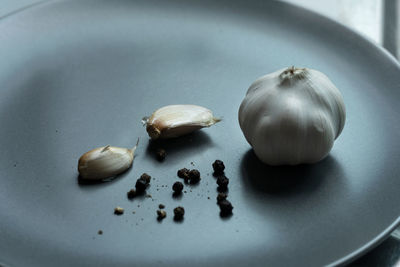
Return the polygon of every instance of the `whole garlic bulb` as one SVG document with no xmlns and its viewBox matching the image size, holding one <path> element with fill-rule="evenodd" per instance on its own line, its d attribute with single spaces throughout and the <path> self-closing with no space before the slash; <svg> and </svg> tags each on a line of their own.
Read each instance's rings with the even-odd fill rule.
<svg viewBox="0 0 400 267">
<path fill-rule="evenodd" d="M 326 75 L 316 70 L 305 68 L 291 68 L 280 70 L 264 76 L 255 81 L 248 90 L 246 96 L 242 102 L 239 111 L 239 123 L 246 139 L 253 148 L 256 155 L 263 162 L 270 165 L 294 165 L 304 163 L 315 163 L 326 157 L 333 145 L 334 141 L 341 133 L 345 122 L 345 108 L 343 98 L 339 91 Z"/>
</svg>

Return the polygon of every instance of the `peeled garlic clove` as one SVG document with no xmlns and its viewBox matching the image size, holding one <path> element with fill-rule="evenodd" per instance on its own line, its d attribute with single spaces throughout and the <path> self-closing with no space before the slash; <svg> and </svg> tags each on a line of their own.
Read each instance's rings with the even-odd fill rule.
<svg viewBox="0 0 400 267">
<path fill-rule="evenodd" d="M 110 146 L 100 147 L 87 152 L 81 156 L 78 162 L 78 170 L 82 178 L 94 180 L 99 180 L 115 176 L 125 171 L 132 166 L 135 151 L 138 143 L 131 149 Z"/>
<path fill-rule="evenodd" d="M 181 136 L 189 133 L 204 127 L 208 127 L 220 121 L 222 119 L 215 118 L 210 109 L 195 105 L 169 105 L 156 110 L 150 117 L 142 119 L 146 127 L 146 129 L 149 135 L 152 139 L 165 138 L 171 138 Z"/>
</svg>

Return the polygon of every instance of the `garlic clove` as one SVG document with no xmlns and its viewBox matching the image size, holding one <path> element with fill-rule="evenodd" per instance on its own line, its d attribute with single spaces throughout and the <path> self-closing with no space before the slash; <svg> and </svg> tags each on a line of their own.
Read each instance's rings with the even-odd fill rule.
<svg viewBox="0 0 400 267">
<path fill-rule="evenodd" d="M 132 149 L 109 146 L 107 146 L 96 148 L 87 152 L 81 156 L 78 162 L 78 171 L 81 177 L 85 179 L 99 180 L 115 176 L 125 171 L 131 167 L 133 162 L 134 156 L 135 151 L 137 147 L 139 138 L 136 144 Z"/>
<path fill-rule="evenodd" d="M 222 119 L 215 118 L 210 109 L 195 105 L 168 105 L 157 110 L 149 117 L 143 118 L 143 121 L 146 126 L 146 129 L 149 135 L 152 139 L 178 137 L 189 133 L 204 127 L 209 127 L 220 121 Z"/>
</svg>

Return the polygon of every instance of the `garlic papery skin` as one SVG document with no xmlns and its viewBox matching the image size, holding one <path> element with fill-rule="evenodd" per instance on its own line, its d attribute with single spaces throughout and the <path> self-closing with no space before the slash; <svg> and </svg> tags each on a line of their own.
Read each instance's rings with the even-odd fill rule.
<svg viewBox="0 0 400 267">
<path fill-rule="evenodd" d="M 257 157 L 263 162 L 270 165 L 295 165 L 305 163 L 315 163 L 327 156 L 333 146 L 334 141 L 342 132 L 345 122 L 346 115 L 344 101 L 340 92 L 326 75 L 316 70 L 305 68 L 291 68 L 280 70 L 264 76 L 256 80 L 249 88 L 246 95 L 239 108 L 239 124 L 248 143 L 252 146 Z"/>
<path fill-rule="evenodd" d="M 145 117 L 143 121 L 146 126 L 146 129 L 149 135 L 152 139 L 165 138 L 172 138 L 181 136 L 202 128 L 205 127 L 209 127 L 220 121 L 220 119 L 214 117 L 212 111 L 201 106 L 193 105 L 169 105 L 158 109 L 149 117 Z"/>
<path fill-rule="evenodd" d="M 107 178 L 113 177 L 129 169 L 132 165 L 137 144 L 131 149 L 109 146 L 101 147 L 91 150 L 87 152 L 81 156 L 78 162 L 78 171 L 81 177 L 85 179 L 97 180 L 101 180 Z"/>
</svg>

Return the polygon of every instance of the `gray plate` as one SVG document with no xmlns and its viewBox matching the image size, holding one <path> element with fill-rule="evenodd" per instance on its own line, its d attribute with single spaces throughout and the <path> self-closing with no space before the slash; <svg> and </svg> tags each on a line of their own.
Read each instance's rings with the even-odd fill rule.
<svg viewBox="0 0 400 267">
<path fill-rule="evenodd" d="M 133 265 L 197 266 L 206 265 L 311 266 L 347 262 L 379 243 L 397 226 L 400 212 L 400 154 L 399 103 L 400 67 L 387 53 L 346 28 L 310 12 L 278 2 L 248 1 L 58 1 L 40 5 L 3 19 L 0 24 L 0 124 L 3 128 L 0 132 L 0 258 L 3 264 L 14 266 Z M 238 107 L 250 83 L 262 75 L 290 65 L 310 67 L 325 72 L 343 93 L 348 115 L 347 123 L 328 158 L 312 166 L 271 168 L 263 165 L 257 160 L 241 133 L 237 120 Z M 162 105 L 193 102 L 208 107 L 225 120 L 215 126 L 167 143 L 150 145 L 140 119 Z M 91 148 L 109 144 L 126 147 L 133 146 L 137 137 L 141 139 L 133 169 L 111 182 L 96 184 L 78 183 L 76 167 L 79 156 Z M 235 207 L 233 217 L 221 219 L 215 200 L 217 194 L 211 164 L 217 157 L 225 162 L 227 176 L 231 179 L 229 197 Z M 171 198 L 171 184 L 177 180 L 176 170 L 183 167 L 194 168 L 191 163 L 203 173 L 200 185 L 186 187 L 187 193 L 180 198 Z M 126 199 L 126 193 L 144 171 L 155 177 L 148 192 L 153 198 Z M 172 209 L 180 204 L 186 208 L 185 220 L 179 224 L 172 220 Z M 168 216 L 161 224 L 156 221 L 156 210 L 159 203 L 165 203 Z M 169 154 L 163 163 L 156 162 L 153 150 L 162 145 Z M 126 208 L 123 216 L 114 216 L 113 210 L 116 205 Z M 101 228 L 103 235 L 96 234 Z"/>
</svg>

